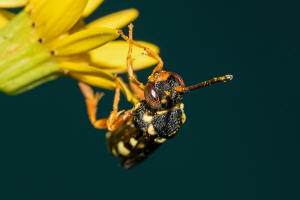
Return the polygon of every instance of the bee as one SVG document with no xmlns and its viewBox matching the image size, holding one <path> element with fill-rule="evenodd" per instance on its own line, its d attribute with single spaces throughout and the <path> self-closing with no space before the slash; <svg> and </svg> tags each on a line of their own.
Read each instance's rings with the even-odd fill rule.
<svg viewBox="0 0 300 200">
<path fill-rule="evenodd" d="M 94 93 L 91 87 L 84 83 L 79 83 L 79 86 L 86 99 L 87 110 L 91 123 L 98 129 L 108 129 L 108 132 L 106 133 L 107 145 L 109 152 L 116 157 L 121 158 L 121 165 L 127 169 L 132 167 L 144 160 L 161 145 L 167 140 L 174 137 L 178 132 L 179 129 L 186 119 L 184 111 L 184 105 L 182 102 L 183 94 L 189 91 L 205 87 L 220 82 L 225 82 L 233 79 L 233 75 L 226 75 L 186 87 L 182 78 L 176 73 L 163 70 L 163 62 L 159 55 L 150 49 L 134 41 L 132 37 L 133 31 L 133 25 L 129 24 L 129 35 L 127 36 L 120 30 L 120 34 L 123 39 L 129 42 L 129 47 L 127 61 L 128 77 L 131 90 L 139 100 L 132 109 L 125 111 L 118 111 L 118 105 L 120 98 L 120 78 L 116 78 L 116 84 L 115 95 L 113 105 L 113 109 L 108 118 L 96 119 L 96 115 L 98 102 L 104 93 Z M 144 49 L 147 55 L 157 60 L 159 62 L 148 78 L 148 82 L 145 86 L 137 80 L 132 67 L 133 60 L 132 55 L 132 49 L 133 45 Z"/>
</svg>

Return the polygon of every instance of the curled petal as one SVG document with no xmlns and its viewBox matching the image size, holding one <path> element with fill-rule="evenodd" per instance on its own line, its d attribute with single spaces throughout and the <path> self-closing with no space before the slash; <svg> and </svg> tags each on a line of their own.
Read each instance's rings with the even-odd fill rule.
<svg viewBox="0 0 300 200">
<path fill-rule="evenodd" d="M 0 7 L 3 8 L 12 8 L 25 6 L 27 2 L 27 0 L 0 0 Z"/>
<path fill-rule="evenodd" d="M 84 9 L 85 9 L 88 0 L 50 0 L 52 1 L 44 0 L 32 0 L 28 6 L 26 10 L 30 13 L 30 17 L 35 25 L 35 28 L 39 36 L 46 41 L 48 41 L 65 32 L 69 30 L 79 19 L 82 15 Z"/>
<path fill-rule="evenodd" d="M 128 53 L 129 44 L 125 41 L 112 41 L 92 51 L 91 50 L 90 55 L 92 63 L 93 63 L 109 72 L 116 73 L 122 73 L 127 71 L 126 60 Z M 139 70 L 153 65 L 157 63 L 157 61 L 150 57 L 146 55 L 143 49 L 133 46 L 133 52 L 132 56 L 134 60 L 133 65 L 134 70 Z M 139 41 L 137 42 L 149 48 L 158 53 L 160 49 L 156 45 L 145 42 Z"/>
<path fill-rule="evenodd" d="M 50 48 L 54 51 L 56 55 L 68 55 L 82 53 L 100 46 L 112 40 L 116 39 L 119 35 L 117 31 L 117 30 L 109 28 L 101 27 L 98 28 L 91 28 L 80 31 L 65 37 L 61 39 L 58 39 L 49 44 Z"/>
<path fill-rule="evenodd" d="M 85 17 L 89 16 L 103 1 L 104 0 L 89 0 L 83 12 L 83 15 L 81 16 Z"/>
<path fill-rule="evenodd" d="M 117 12 L 111 14 L 98 19 L 87 25 L 89 27 L 106 27 L 118 29 L 123 27 L 125 26 L 136 19 L 137 18 L 139 14 L 138 10 L 134 9 L 129 9 L 125 10 Z"/>
</svg>

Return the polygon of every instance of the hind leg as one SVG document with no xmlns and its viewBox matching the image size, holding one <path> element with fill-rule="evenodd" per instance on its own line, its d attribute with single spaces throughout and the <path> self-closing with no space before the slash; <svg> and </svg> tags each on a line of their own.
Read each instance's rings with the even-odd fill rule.
<svg viewBox="0 0 300 200">
<path fill-rule="evenodd" d="M 111 131 L 113 131 L 117 129 L 131 117 L 131 111 L 123 112 L 125 111 L 118 111 L 118 105 L 120 98 L 120 90 L 117 78 L 116 80 L 116 88 L 113 106 L 113 110 L 110 114 L 108 118 L 97 119 L 96 114 L 97 116 L 97 108 L 99 100 L 103 97 L 104 93 L 94 93 L 92 88 L 88 85 L 84 83 L 80 82 L 79 81 L 79 86 L 83 94 L 86 99 L 85 100 L 87 106 L 87 110 L 90 121 L 95 128 L 100 129 L 107 129 Z"/>
</svg>

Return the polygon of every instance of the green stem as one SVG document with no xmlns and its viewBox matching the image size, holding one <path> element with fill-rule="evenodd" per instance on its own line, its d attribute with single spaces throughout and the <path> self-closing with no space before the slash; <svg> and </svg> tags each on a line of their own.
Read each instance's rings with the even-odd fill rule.
<svg viewBox="0 0 300 200">
<path fill-rule="evenodd" d="M 53 57 L 48 49 L 44 45 L 40 43 L 35 33 L 29 18 L 26 12 L 22 11 L 8 24 L 0 31 L 0 91 L 10 94 L 17 94 L 33 88 L 48 81 L 55 79 L 61 75 L 59 64 L 53 61 Z"/>
</svg>

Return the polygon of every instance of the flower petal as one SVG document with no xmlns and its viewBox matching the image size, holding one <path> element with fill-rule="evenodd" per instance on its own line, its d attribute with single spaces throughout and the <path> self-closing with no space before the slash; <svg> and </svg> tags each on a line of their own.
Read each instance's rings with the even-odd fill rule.
<svg viewBox="0 0 300 200">
<path fill-rule="evenodd" d="M 81 16 L 83 11 L 86 6 L 88 0 L 50 0 L 52 1 L 44 0 L 31 0 L 26 10 L 30 13 L 31 18 L 35 25 L 36 30 L 39 36 L 46 41 L 48 41 L 65 32 L 71 28 L 79 19 Z"/>
<path fill-rule="evenodd" d="M 27 2 L 27 0 L 0 0 L 0 7 L 3 8 L 12 8 L 25 6 Z"/>
<path fill-rule="evenodd" d="M 79 81 L 84 82 L 88 84 L 93 86 L 110 90 L 114 90 L 116 86 L 115 79 L 115 77 L 114 76 L 114 80 L 106 79 L 107 78 L 91 75 L 86 75 L 86 74 L 70 72 L 69 75 L 73 78 L 77 79 Z M 128 101 L 134 104 L 138 102 L 139 100 L 137 99 L 129 88 L 127 84 L 120 78 L 117 78 L 119 83 L 120 88 L 122 92 Z"/>
<path fill-rule="evenodd" d="M 112 41 L 90 52 L 91 61 L 98 66 L 101 67 L 107 71 L 114 73 L 122 73 L 127 71 L 126 60 L 128 53 L 129 44 L 125 41 Z M 157 61 L 150 57 L 144 54 L 145 53 L 143 49 L 133 46 L 133 52 L 132 56 L 134 60 L 133 65 L 134 70 L 139 70 L 153 65 L 157 63 Z M 149 48 L 158 53 L 160 49 L 156 45 L 141 41 L 137 42 Z"/>
<path fill-rule="evenodd" d="M 91 66 L 87 64 L 75 62 L 65 61 L 64 62 L 60 62 L 60 66 L 65 72 L 70 73 L 79 73 L 87 75 L 93 75 L 95 76 L 104 78 L 108 80 L 113 81 L 115 80 L 114 76 L 112 74 L 100 69 L 96 67 Z"/>
<path fill-rule="evenodd" d="M 105 89 L 114 90 L 116 86 L 115 81 L 112 81 L 105 78 L 91 75 L 86 75 L 79 73 L 75 73 L 71 72 L 73 73 L 69 73 L 70 76 L 82 82 L 84 82 L 93 86 L 103 88 Z"/>
<path fill-rule="evenodd" d="M 3 9 L 0 9 L 0 29 L 6 25 L 10 20 L 11 19 L 13 18 L 15 14 L 11 12 L 7 11 Z"/>
<path fill-rule="evenodd" d="M 88 16 L 98 7 L 99 7 L 99 5 L 105 0 L 89 0 L 83 12 L 83 17 L 87 17 Z"/>
<path fill-rule="evenodd" d="M 15 13 L 9 11 L 4 9 L 0 9 L 0 14 L 4 16 L 8 19 L 11 20 L 14 16 L 15 18 Z"/>
<path fill-rule="evenodd" d="M 58 39 L 49 44 L 50 48 L 55 51 L 55 55 L 68 55 L 82 53 L 100 46 L 112 40 L 116 39 L 119 35 L 117 31 L 118 30 L 103 27 L 95 28 L 86 29 L 70 35 L 61 39 Z"/>
<path fill-rule="evenodd" d="M 106 27 L 118 29 L 123 27 L 125 26 L 136 19 L 137 18 L 139 14 L 138 10 L 134 9 L 129 9 L 121 11 L 120 11 L 100 18 L 87 25 L 89 27 Z"/>
</svg>

